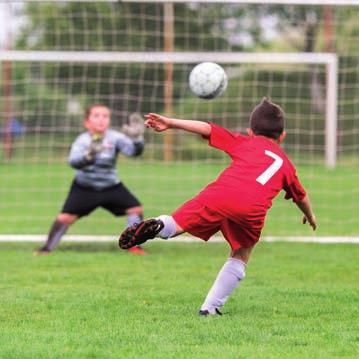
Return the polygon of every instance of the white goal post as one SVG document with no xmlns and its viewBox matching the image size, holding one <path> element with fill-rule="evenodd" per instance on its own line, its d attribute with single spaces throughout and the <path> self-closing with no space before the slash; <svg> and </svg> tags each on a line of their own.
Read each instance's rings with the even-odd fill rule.
<svg viewBox="0 0 359 359">
<path fill-rule="evenodd" d="M 265 236 L 261 238 L 261 242 L 286 242 L 309 243 L 321 243 L 325 244 L 332 243 L 332 244 L 345 243 L 359 244 L 359 237 L 351 236 L 325 236 L 321 237 L 313 236 Z M 62 238 L 64 242 L 116 242 L 117 237 L 106 235 L 66 235 Z M 0 235 L 0 242 L 42 242 L 46 241 L 47 235 Z M 161 241 L 161 243 L 171 243 L 175 242 L 184 243 L 202 242 L 201 239 L 191 236 L 181 235 L 181 236 L 172 238 L 167 241 Z M 219 235 L 215 235 L 206 243 L 218 243 L 225 242 L 225 239 Z"/>
<path fill-rule="evenodd" d="M 330 53 L 263 53 L 223 52 L 107 52 L 93 51 L 89 52 L 83 51 L 8 51 L 0 51 L 0 61 L 25 62 L 39 62 L 102 63 L 196 63 L 206 61 L 213 61 L 218 63 L 245 64 L 321 64 L 326 66 L 326 105 L 325 128 L 325 163 L 327 167 L 331 168 L 335 167 L 337 158 L 337 102 L 338 80 L 338 63 L 336 54 Z"/>
</svg>

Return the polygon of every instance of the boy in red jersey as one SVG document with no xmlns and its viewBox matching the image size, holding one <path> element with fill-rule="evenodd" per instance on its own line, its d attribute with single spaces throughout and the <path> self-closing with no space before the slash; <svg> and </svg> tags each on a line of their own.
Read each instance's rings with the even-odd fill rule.
<svg viewBox="0 0 359 359">
<path fill-rule="evenodd" d="M 211 183 L 196 196 L 181 206 L 170 216 L 165 215 L 136 224 L 126 229 L 119 238 L 119 245 L 123 250 L 141 244 L 155 236 L 166 239 L 187 232 L 206 241 L 220 230 L 231 247 L 230 256 L 220 271 L 199 312 L 200 315 L 210 315 L 221 314 L 219 310 L 240 281 L 245 277 L 245 268 L 253 248 L 259 239 L 267 211 L 271 207 L 273 198 L 283 189 L 286 193 L 285 198 L 292 199 L 303 213 L 303 225 L 307 222 L 315 231 L 316 227 L 316 219 L 311 208 L 309 199 L 298 179 L 295 168 L 279 146 L 285 137 L 284 124 L 284 114 L 281 108 L 265 97 L 254 109 L 250 116 L 250 127 L 247 131 L 249 136 L 233 133 L 213 123 L 174 119 L 151 113 L 147 115 L 145 125 L 160 133 L 170 128 L 181 129 L 198 134 L 209 141 L 209 145 L 225 152 L 231 157 L 232 162 L 215 181 Z"/>
</svg>

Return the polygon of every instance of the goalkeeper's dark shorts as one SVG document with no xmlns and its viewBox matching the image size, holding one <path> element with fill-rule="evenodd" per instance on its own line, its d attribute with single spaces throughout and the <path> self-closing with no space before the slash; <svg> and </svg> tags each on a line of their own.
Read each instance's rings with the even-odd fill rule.
<svg viewBox="0 0 359 359">
<path fill-rule="evenodd" d="M 117 184 L 113 186 L 99 191 L 88 187 L 85 187 L 73 181 L 73 182 L 66 200 L 63 207 L 62 212 L 76 215 L 80 217 L 88 215 L 94 210 L 99 207 L 104 208 L 116 216 L 120 216 L 125 214 L 127 209 L 134 207 L 141 206 L 141 204 L 135 196 L 121 183 Z"/>
</svg>

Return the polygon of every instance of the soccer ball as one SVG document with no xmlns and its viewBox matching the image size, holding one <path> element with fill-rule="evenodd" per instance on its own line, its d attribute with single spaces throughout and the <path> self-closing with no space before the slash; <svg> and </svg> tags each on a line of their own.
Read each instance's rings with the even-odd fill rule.
<svg viewBox="0 0 359 359">
<path fill-rule="evenodd" d="M 195 93 L 199 97 L 203 99 L 212 99 L 221 94 L 225 90 L 227 86 L 228 80 L 227 76 L 223 68 L 219 65 L 215 63 L 211 62 L 204 62 L 195 66 L 192 70 L 189 76 L 189 84 L 191 91 Z"/>
</svg>

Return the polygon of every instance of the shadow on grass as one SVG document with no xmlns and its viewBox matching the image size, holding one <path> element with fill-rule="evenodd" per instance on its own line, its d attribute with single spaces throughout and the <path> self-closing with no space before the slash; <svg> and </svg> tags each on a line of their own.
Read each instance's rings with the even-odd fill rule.
<svg viewBox="0 0 359 359">
<path fill-rule="evenodd" d="M 155 241 L 155 243 L 147 243 L 141 247 L 149 254 L 174 257 L 188 256 L 188 254 L 196 252 L 196 254 L 199 258 L 203 255 L 210 253 L 215 256 L 220 255 L 226 255 L 228 249 L 224 243 L 217 243 L 209 245 L 205 243 L 191 243 L 190 245 L 187 243 L 167 243 L 163 241 Z M 101 243 L 97 242 L 60 242 L 59 246 L 54 249 L 53 253 L 54 255 L 64 253 L 110 253 L 127 254 L 127 251 L 123 250 L 118 247 L 118 243 L 115 239 L 114 241 Z M 43 246 L 44 242 L 0 242 L 0 253 L 9 251 L 14 252 L 31 252 Z"/>
<path fill-rule="evenodd" d="M 60 243 L 58 247 L 54 249 L 54 253 L 69 252 L 87 252 L 91 253 L 96 252 L 125 252 L 120 249 L 115 241 L 114 242 L 100 243 Z M 29 243 L 23 242 L 4 242 L 0 244 L 0 251 L 33 251 L 43 246 L 44 242 L 33 242 Z"/>
<path fill-rule="evenodd" d="M 119 248 L 116 241 L 113 242 L 103 243 L 70 243 L 72 244 L 65 243 L 61 245 L 57 248 L 55 250 L 59 252 L 88 252 L 92 253 L 97 252 L 125 252 Z"/>
</svg>

